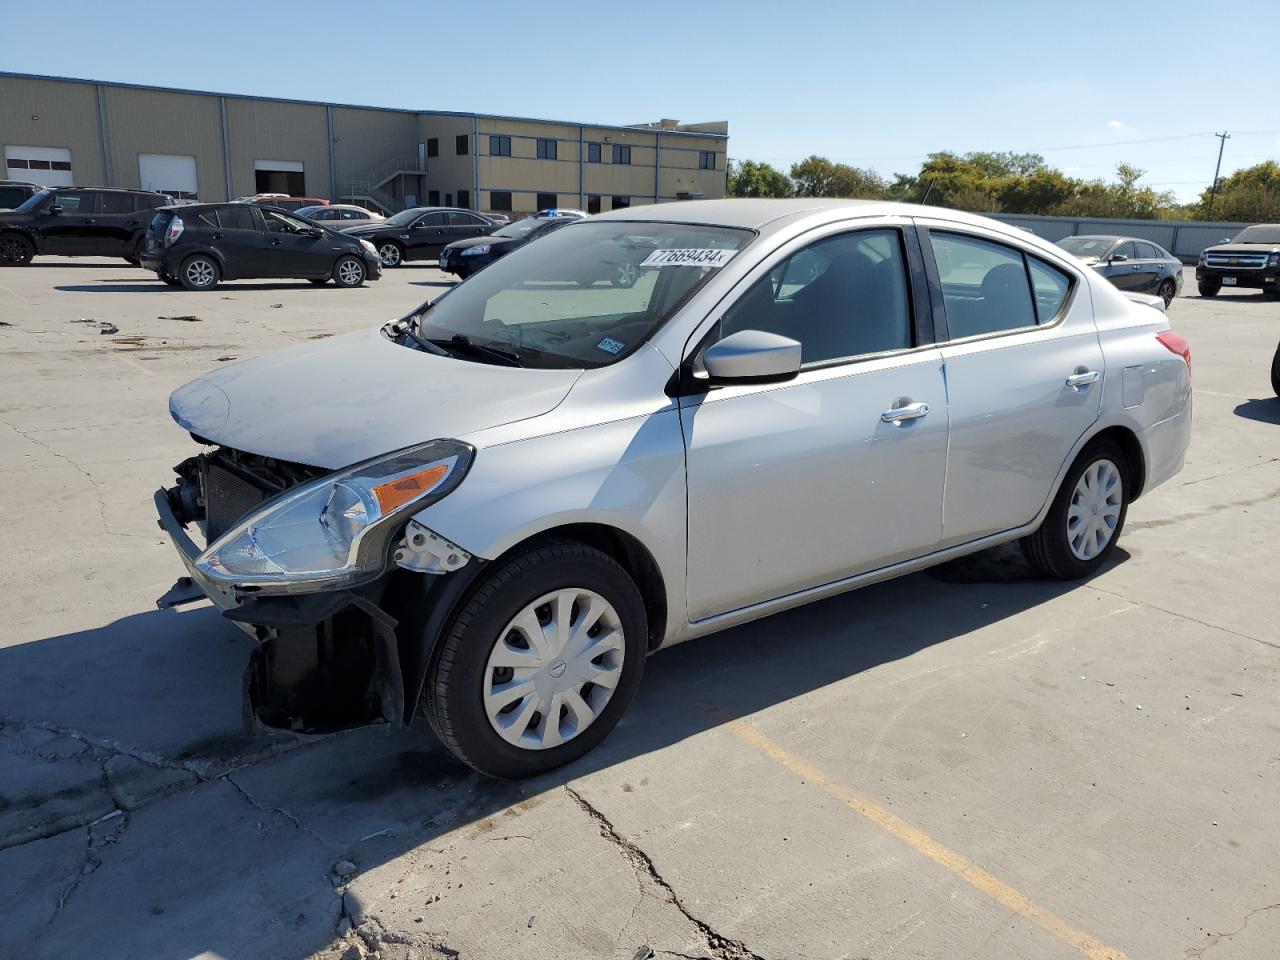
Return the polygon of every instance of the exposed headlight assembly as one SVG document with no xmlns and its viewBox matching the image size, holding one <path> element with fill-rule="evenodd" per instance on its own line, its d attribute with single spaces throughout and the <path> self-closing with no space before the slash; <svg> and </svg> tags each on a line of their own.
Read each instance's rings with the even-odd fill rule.
<svg viewBox="0 0 1280 960">
<path fill-rule="evenodd" d="M 396 534 L 409 514 L 441 499 L 455 488 L 470 467 L 475 449 L 455 440 L 434 440 L 356 465 L 291 489 L 270 500 L 211 545 L 195 560 L 197 569 L 214 581 L 265 593 L 311 592 L 350 585 L 380 574 L 387 561 L 389 540 Z"/>
<path fill-rule="evenodd" d="M 488 254 L 491 248 L 491 244 L 481 244 L 465 248 L 460 251 L 460 256 Z"/>
<path fill-rule="evenodd" d="M 375 256 L 378 256 L 377 248 L 370 242 L 361 238 L 359 242 L 361 246 L 366 252 Z"/>
</svg>

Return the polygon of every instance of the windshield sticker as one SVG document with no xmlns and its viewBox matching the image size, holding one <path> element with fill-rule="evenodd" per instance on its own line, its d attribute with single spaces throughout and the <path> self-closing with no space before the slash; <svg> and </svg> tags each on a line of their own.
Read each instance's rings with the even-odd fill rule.
<svg viewBox="0 0 1280 960">
<path fill-rule="evenodd" d="M 595 348 L 613 355 L 619 354 L 625 347 L 625 343 L 609 337 L 606 337 L 597 344 Z"/>
<path fill-rule="evenodd" d="M 718 268 L 723 266 L 735 255 L 736 251 L 727 249 L 697 248 L 682 248 L 678 249 L 659 249 L 650 254 L 639 266 L 644 267 L 689 266 Z"/>
</svg>

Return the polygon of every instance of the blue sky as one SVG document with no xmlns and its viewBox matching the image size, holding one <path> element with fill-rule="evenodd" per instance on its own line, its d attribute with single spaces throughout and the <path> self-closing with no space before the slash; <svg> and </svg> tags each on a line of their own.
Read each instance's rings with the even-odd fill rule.
<svg viewBox="0 0 1280 960">
<path fill-rule="evenodd" d="M 449 2 L 230 0 L 109 3 L 69 0 L 52 9 L 29 3 L 4 5 L 5 35 L 0 69 L 303 99 L 629 123 L 672 117 L 687 121 L 728 119 L 731 157 L 767 160 L 783 167 L 813 152 L 890 174 L 915 170 L 928 151 L 992 149 L 1042 152 L 1050 163 L 1076 176 L 1106 176 L 1123 160 L 1148 170 L 1146 182 L 1190 200 L 1211 181 L 1218 143 L 1211 132 L 1229 130 L 1223 173 L 1280 155 L 1280 112 L 1259 105 L 1273 104 L 1278 32 L 1240 20 L 1216 27 L 1205 1 L 1164 0 L 1147 5 L 1062 3 L 1043 0 L 844 2 L 725 0 L 649 0 L 639 3 L 479 0 Z M 335 54 L 313 60 L 306 52 L 328 48 Z"/>
</svg>

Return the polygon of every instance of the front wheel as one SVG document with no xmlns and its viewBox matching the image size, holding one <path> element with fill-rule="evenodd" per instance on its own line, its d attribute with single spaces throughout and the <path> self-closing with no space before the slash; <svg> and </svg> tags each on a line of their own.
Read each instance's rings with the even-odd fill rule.
<svg viewBox="0 0 1280 960">
<path fill-rule="evenodd" d="M 19 266 L 29 264 L 35 252 L 33 244 L 25 237 L 20 234 L 12 233 L 0 236 L 0 265 L 9 266 Z"/>
<path fill-rule="evenodd" d="M 1214 297 L 1221 291 L 1221 283 L 1214 281 L 1200 281 L 1198 284 L 1198 292 L 1203 297 Z"/>
<path fill-rule="evenodd" d="M 1160 283 L 1157 293 L 1164 301 L 1166 308 L 1170 306 L 1176 295 L 1176 286 L 1173 279 L 1169 278 Z"/>
<path fill-rule="evenodd" d="M 1129 499 L 1130 481 L 1128 461 L 1123 451 L 1110 440 L 1101 440 L 1086 447 L 1069 470 L 1040 529 L 1019 541 L 1024 556 L 1042 574 L 1064 580 L 1082 579 L 1097 571 L 1114 548 L 1123 528 Z"/>
<path fill-rule="evenodd" d="M 337 286 L 345 288 L 352 288 L 361 286 L 365 282 L 366 270 L 364 262 L 359 258 L 352 256 L 347 256 L 339 259 L 334 266 L 332 277 Z"/>
<path fill-rule="evenodd" d="M 378 254 L 383 267 L 388 268 L 398 267 L 403 262 L 403 251 L 399 244 L 390 241 L 386 241 L 379 245 L 378 250 Z"/>
<path fill-rule="evenodd" d="M 207 255 L 200 254 L 188 258 L 180 268 L 179 279 L 183 287 L 189 290 L 197 291 L 214 289 L 219 281 L 220 273 L 217 262 Z"/>
<path fill-rule="evenodd" d="M 646 609 L 636 584 L 618 563 L 599 550 L 573 542 L 552 542 L 520 552 L 499 564 L 473 591 L 445 635 L 427 681 L 426 713 L 441 742 L 461 760 L 487 776 L 512 779 L 541 774 L 583 756 L 605 738 L 627 708 L 640 682 L 647 649 Z"/>
</svg>

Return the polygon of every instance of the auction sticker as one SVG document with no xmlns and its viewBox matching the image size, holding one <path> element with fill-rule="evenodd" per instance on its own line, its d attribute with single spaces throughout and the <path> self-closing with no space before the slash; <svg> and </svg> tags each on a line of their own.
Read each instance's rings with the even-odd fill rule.
<svg viewBox="0 0 1280 960">
<path fill-rule="evenodd" d="M 690 266 L 719 268 L 726 264 L 735 254 L 736 250 L 705 248 L 681 248 L 679 249 L 659 249 L 650 254 L 639 266 L 644 267 Z"/>
</svg>

